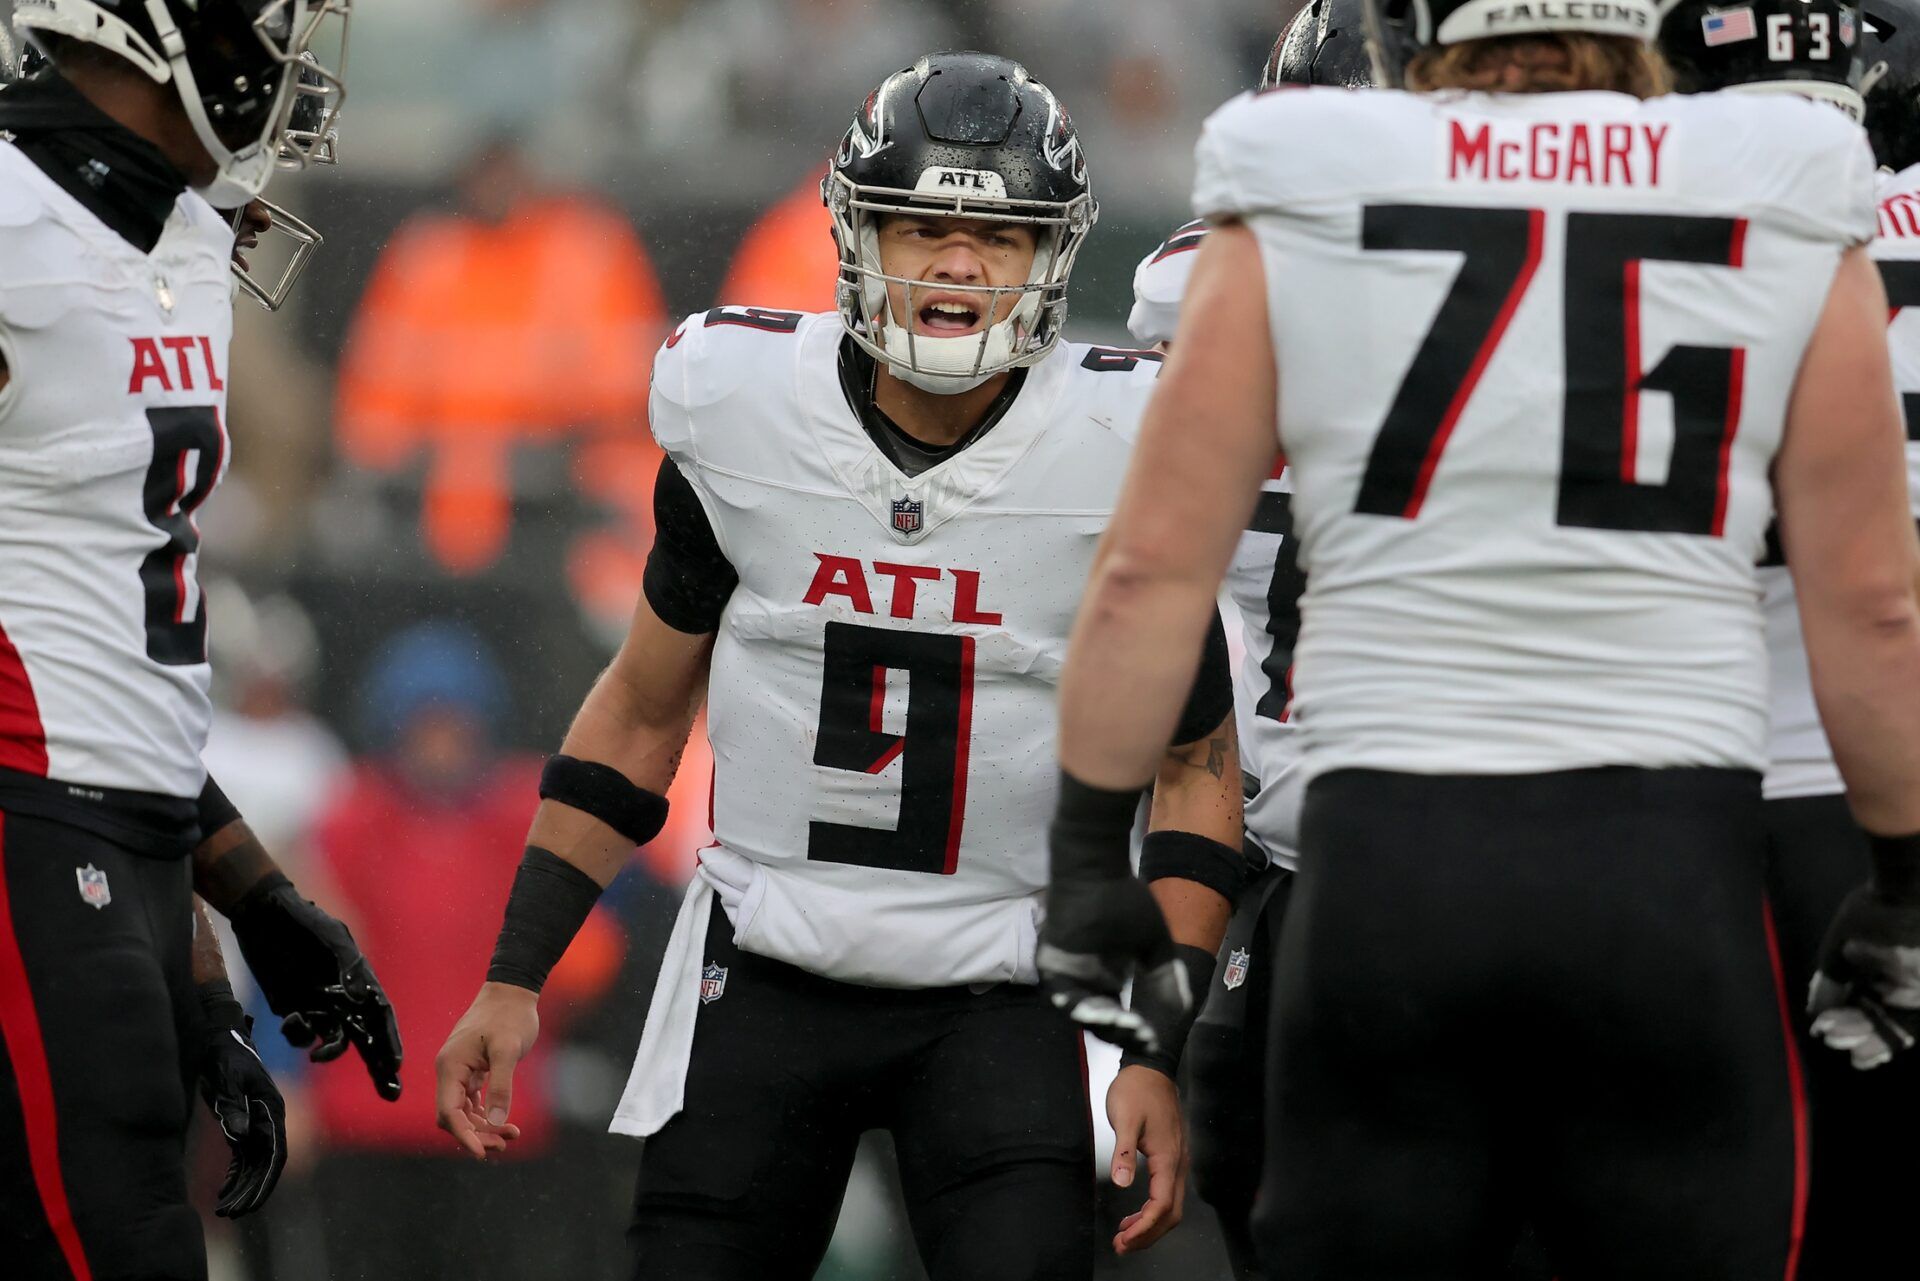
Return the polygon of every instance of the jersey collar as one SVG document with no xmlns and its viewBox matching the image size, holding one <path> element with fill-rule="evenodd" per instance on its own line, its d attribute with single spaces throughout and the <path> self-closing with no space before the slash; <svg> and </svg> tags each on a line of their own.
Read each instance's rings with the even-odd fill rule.
<svg viewBox="0 0 1920 1281">
<path fill-rule="evenodd" d="M 0 137 L 6 137 L 55 184 L 143 255 L 152 253 L 180 197 L 187 189 L 186 179 L 154 145 L 108 117 L 54 70 L 0 90 Z"/>
</svg>

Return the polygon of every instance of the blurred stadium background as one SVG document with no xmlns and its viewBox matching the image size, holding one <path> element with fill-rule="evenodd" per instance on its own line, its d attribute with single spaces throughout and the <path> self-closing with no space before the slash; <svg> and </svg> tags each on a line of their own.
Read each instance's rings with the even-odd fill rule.
<svg viewBox="0 0 1920 1281">
<path fill-rule="evenodd" d="M 352 1062 L 315 1072 L 271 1035 L 260 1037 L 289 1099 L 294 1161 L 268 1212 L 235 1226 L 207 1217 L 217 1278 L 268 1281 L 402 1277 L 624 1277 L 623 1231 L 637 1148 L 603 1132 L 636 1044 L 657 959 L 704 828 L 708 768 L 697 742 L 683 768 L 674 824 L 615 885 L 543 1000 L 543 1047 L 516 1077 L 515 1116 L 530 1132 L 520 1159 L 484 1169 L 462 1159 L 432 1124 L 431 1058 L 480 979 L 534 798 L 533 773 L 624 628 L 651 536 L 648 504 L 656 457 L 644 419 L 650 353 L 679 316 L 723 302 L 812 310 L 830 308 L 834 258 L 816 188 L 825 161 L 868 88 L 925 51 L 976 46 L 1018 58 L 1060 94 L 1079 123 L 1104 216 L 1074 275 L 1072 337 L 1123 341 L 1134 264 L 1187 214 L 1192 142 L 1206 112 L 1252 81 L 1292 3 L 1268 0 L 361 0 L 355 18 L 340 167 L 284 177 L 269 194 L 325 233 L 324 249 L 280 315 L 239 301 L 230 378 L 234 471 L 201 517 L 220 711 L 209 763 L 299 881 L 353 925 L 398 1006 L 409 1058 L 401 1104 L 380 1104 Z M 885 1162 L 865 1161 L 856 1178 L 824 1277 L 919 1278 Z M 1104 1264 L 1114 1275 L 1203 1279 L 1226 1275 L 1205 1211 L 1190 1196 L 1188 1225 L 1145 1257 Z M 225 1149 L 201 1142 L 196 1187 L 212 1192 Z M 1110 1223 L 1133 1207 L 1107 1195 Z"/>
</svg>

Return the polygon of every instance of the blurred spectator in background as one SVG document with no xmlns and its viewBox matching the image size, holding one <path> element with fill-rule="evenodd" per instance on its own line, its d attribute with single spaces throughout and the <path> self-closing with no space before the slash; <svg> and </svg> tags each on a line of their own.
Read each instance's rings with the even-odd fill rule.
<svg viewBox="0 0 1920 1281">
<path fill-rule="evenodd" d="M 504 675 L 477 635 L 460 625 L 429 621 L 402 632 L 381 651 L 363 685 L 366 735 L 378 750 L 358 763 L 317 824 L 317 854 L 340 897 L 338 907 L 367 953 L 379 956 L 407 1049 L 399 1104 L 386 1104 L 345 1074 L 317 1074 L 314 1086 L 325 1146 L 316 1176 L 327 1223 L 328 1274 L 339 1281 L 441 1276 L 473 1280 L 576 1276 L 577 1224 L 561 1206 L 530 1217 L 523 1210 L 553 1184 L 546 1166 L 554 1131 L 546 1068 L 573 1011 L 602 993 L 621 964 L 625 936 L 609 913 L 597 909 L 550 980 L 557 1035 L 519 1063 L 513 1108 L 524 1133 L 513 1151 L 483 1167 L 457 1154 L 434 1127 L 432 1054 L 453 1025 L 491 948 L 537 797 L 539 759 L 502 755 L 494 736 L 507 712 Z M 516 1227 L 492 1231 L 499 1214 L 512 1214 Z"/>
<path fill-rule="evenodd" d="M 308 709 L 320 655 L 317 634 L 306 612 L 289 596 L 278 593 L 252 598 L 232 579 L 213 578 L 202 588 L 216 637 L 212 648 L 215 712 L 203 760 L 277 862 L 310 895 L 338 913 L 341 906 L 311 859 L 312 830 L 320 809 L 344 777 L 348 756 L 335 732 Z M 224 917 L 214 916 L 234 987 L 261 1029 L 255 1044 L 285 1098 L 288 1163 L 274 1197 L 272 1213 L 225 1221 L 205 1216 L 210 1250 L 217 1260 L 228 1246 L 242 1252 L 251 1281 L 324 1281 L 325 1273 L 310 1262 L 324 1241 L 324 1227 L 310 1181 L 319 1141 L 305 1051 L 289 1046 L 252 982 Z M 203 1158 L 218 1167 L 226 1161 L 229 1149 L 214 1128 L 203 1125 L 198 1135 Z"/>
<path fill-rule="evenodd" d="M 832 219 L 821 198 L 820 181 L 826 165 L 824 160 L 804 177 L 799 185 L 760 216 L 743 239 L 733 259 L 716 302 L 804 312 L 827 312 L 835 308 L 835 287 L 838 276 L 838 255 L 832 239 Z"/>
<path fill-rule="evenodd" d="M 559 446 L 581 436 L 633 441 L 646 454 L 644 418 L 651 352 L 665 332 L 665 310 L 647 253 L 624 216 L 592 197 L 543 191 L 515 141 L 497 139 L 479 148 L 458 183 L 459 210 L 451 214 L 422 212 L 407 220 L 388 242 L 355 315 L 340 370 L 336 414 L 340 453 L 361 468 L 391 472 L 423 460 L 421 535 L 433 559 L 448 572 L 472 575 L 493 566 L 505 548 L 513 518 L 515 449 Z M 642 457 L 632 464 L 652 476 Z"/>
</svg>

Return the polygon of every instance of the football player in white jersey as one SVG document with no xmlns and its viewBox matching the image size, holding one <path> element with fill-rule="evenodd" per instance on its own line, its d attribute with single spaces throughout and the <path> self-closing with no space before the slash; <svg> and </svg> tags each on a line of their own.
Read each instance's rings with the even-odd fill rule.
<svg viewBox="0 0 1920 1281">
<path fill-rule="evenodd" d="M 309 53 L 322 21 L 345 17 L 345 0 L 153 0 L 138 8 L 77 0 L 17 0 L 14 21 L 53 66 L 0 92 L 0 502 L 0 1019 L 9 1105 L 0 1114 L 0 1202 L 9 1207 L 8 1267 L 26 1276 L 204 1276 L 198 1219 L 187 1200 L 182 1152 L 196 1076 L 235 1153 L 219 1212 L 244 1214 L 264 1201 L 285 1158 L 277 1095 L 252 1051 L 209 931 L 196 937 L 194 891 L 232 918 L 246 955 L 289 1035 L 331 1058 L 355 1041 L 384 1093 L 392 1094 L 399 1046 L 390 1010 L 344 927 L 299 897 L 208 778 L 199 758 L 209 717 L 206 622 L 193 576 L 198 537 L 192 518 L 223 472 L 233 229 L 209 198 L 238 206 L 259 192 L 280 156 L 299 66 L 314 67 L 336 107 L 340 80 Z"/>
<path fill-rule="evenodd" d="M 1906 404 L 1908 473 L 1919 471 L 1920 331 L 1903 318 L 1920 300 L 1920 225 L 1909 214 L 1920 169 L 1904 173 L 1920 156 L 1920 139 L 1902 134 L 1920 116 L 1911 103 L 1920 57 L 1920 12 L 1910 0 L 1861 6 L 1848 0 L 1752 0 L 1753 23 L 1723 31 L 1727 7 L 1686 0 L 1663 14 L 1661 45 L 1681 91 L 1791 92 L 1831 103 L 1857 121 L 1865 116 L 1881 172 L 1879 233 L 1872 247 L 1887 291 L 1895 381 Z M 1867 1019 L 1863 1012 L 1835 1011 L 1798 1024 L 1807 1086 L 1811 1156 L 1806 1230 L 1799 1275 L 1807 1281 L 1866 1276 L 1894 1254 L 1899 1208 L 1920 1200 L 1920 1175 L 1883 1159 L 1887 1146 L 1920 1142 L 1920 1055 L 1891 1060 L 1903 1033 L 1897 1021 Z M 1870 871 L 1869 839 L 1855 821 L 1817 709 L 1791 576 L 1775 529 L 1770 531 L 1761 572 L 1771 681 L 1770 742 L 1765 780 L 1769 903 L 1789 992 L 1808 991 L 1825 929 L 1842 900 Z"/>
<path fill-rule="evenodd" d="M 1870 260 L 1873 161 L 1857 128 L 1836 111 L 1793 97 L 1665 96 L 1654 5 L 1637 0 L 1568 8 L 1510 0 L 1394 0 L 1368 10 L 1379 79 L 1414 91 L 1286 90 L 1236 99 L 1210 119 L 1200 144 L 1194 211 L 1214 224 L 1197 258 L 1178 333 L 1078 621 L 1063 686 L 1062 785 L 1044 946 L 1123 959 L 1146 944 L 1136 920 L 1063 938 L 1055 924 L 1092 881 L 1110 902 L 1125 846 L 1106 810 L 1148 773 L 1191 671 L 1204 617 L 1278 446 L 1286 451 L 1306 579 L 1293 699 L 1308 775 L 1298 871 L 1279 963 L 1267 1169 L 1254 1229 L 1267 1266 L 1286 1278 L 1485 1276 L 1510 1248 L 1520 1218 L 1534 1220 L 1562 1275 L 1648 1279 L 1790 1275 L 1804 1188 L 1793 1032 L 1799 1000 L 1782 989 L 1765 922 L 1760 772 L 1766 762 L 1765 651 L 1754 566 L 1777 498 L 1823 710 L 1876 870 L 1835 919 L 1822 964 L 1857 1003 L 1913 1004 L 1920 987 L 1920 610 L 1879 279 Z"/>
<path fill-rule="evenodd" d="M 811 1277 L 826 1248 L 860 1132 L 891 1130 L 920 1256 L 934 1279 L 1087 1278 L 1093 1270 L 1091 1138 L 1079 1035 L 1036 985 L 1058 667 L 1095 543 L 1106 523 L 1160 356 L 1062 341 L 1068 275 L 1096 213 L 1077 136 L 1059 100 L 1015 62 L 982 53 L 945 53 L 890 76 L 866 100 L 822 183 L 842 260 L 838 315 L 721 306 L 680 325 L 655 362 L 651 427 L 667 454 L 656 487 L 656 540 L 631 633 L 552 762 L 487 982 L 439 1056 L 440 1121 L 477 1157 L 511 1140 L 510 1074 L 535 1033 L 536 992 L 596 895 L 663 820 L 667 787 L 703 696 L 714 753 L 714 836 L 675 928 L 615 1131 L 645 1137 L 631 1232 L 640 1275 L 713 1280 Z M 1145 907 L 1162 939 L 1147 1001 L 1170 1018 L 1205 981 L 1245 868 L 1224 632 L 1214 627 L 1209 661 L 1163 745 L 1141 871 L 1155 885 Z M 1123 1066 L 1108 1096 L 1122 1187 L 1147 1155 L 1151 1196 L 1114 1238 L 1118 1251 L 1143 1249 L 1177 1221 L 1185 1171 L 1173 1074 L 1182 1032 L 1168 1032 Z"/>
<path fill-rule="evenodd" d="M 1226 590 L 1238 612 L 1244 656 L 1235 674 L 1235 717 L 1243 776 L 1246 846 L 1253 877 L 1237 903 L 1218 954 L 1213 982 L 1203 995 L 1185 1052 L 1188 1075 L 1185 1103 L 1195 1191 L 1215 1210 L 1235 1275 L 1245 1281 L 1260 1276 L 1249 1223 L 1262 1166 L 1265 1081 L 1274 956 L 1295 856 L 1301 787 L 1300 755 L 1287 708 L 1300 593 L 1304 584 L 1290 527 L 1291 486 L 1282 463 L 1277 460 L 1226 573 Z M 1259 79 L 1262 90 L 1281 84 L 1367 86 L 1371 79 L 1360 0 L 1312 0 L 1294 16 L 1273 46 Z M 1134 303 L 1127 322 L 1135 340 L 1163 351 L 1172 340 L 1189 274 L 1209 224 L 1199 219 L 1179 227 L 1138 265 L 1134 275 Z"/>
</svg>

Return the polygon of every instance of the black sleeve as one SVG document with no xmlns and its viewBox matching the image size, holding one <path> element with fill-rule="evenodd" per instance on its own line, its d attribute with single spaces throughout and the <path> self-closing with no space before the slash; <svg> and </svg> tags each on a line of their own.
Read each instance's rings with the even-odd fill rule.
<svg viewBox="0 0 1920 1281">
<path fill-rule="evenodd" d="M 211 837 L 224 828 L 242 817 L 236 806 L 226 796 L 210 773 L 197 800 L 198 820 L 203 840 Z"/>
<path fill-rule="evenodd" d="M 738 575 L 727 560 L 695 491 L 670 457 L 664 457 L 657 475 L 653 501 L 656 536 L 645 569 L 643 583 L 646 599 L 657 615 L 674 629 L 694 636 L 716 632 L 724 607 L 738 583 Z"/>
<path fill-rule="evenodd" d="M 1233 694 L 1229 651 L 1223 624 L 1216 609 L 1213 614 L 1194 684 L 1175 730 L 1173 741 L 1176 745 L 1194 742 L 1206 736 L 1223 722 L 1233 710 Z"/>
</svg>

